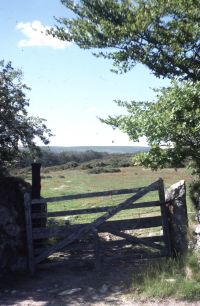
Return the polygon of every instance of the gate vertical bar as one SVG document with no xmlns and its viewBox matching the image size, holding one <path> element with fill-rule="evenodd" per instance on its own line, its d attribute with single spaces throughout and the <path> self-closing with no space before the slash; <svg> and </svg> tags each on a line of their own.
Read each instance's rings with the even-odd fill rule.
<svg viewBox="0 0 200 306">
<path fill-rule="evenodd" d="M 98 230 L 95 228 L 92 229 L 94 240 L 94 259 L 95 263 L 94 261 L 95 269 L 98 271 L 100 268 L 101 262 L 100 245 L 100 239 L 98 234 Z"/>
<path fill-rule="evenodd" d="M 33 248 L 33 244 L 32 227 L 31 208 L 31 200 L 30 193 L 26 192 L 24 195 L 24 204 L 25 214 L 26 232 L 27 243 L 28 253 L 28 264 L 29 270 L 32 276 L 34 274 L 35 270 L 34 253 Z"/>
<path fill-rule="evenodd" d="M 161 206 L 161 212 L 163 228 L 163 233 L 166 249 L 167 247 L 167 255 L 170 256 L 171 256 L 171 242 L 169 229 L 168 212 L 165 201 L 165 195 L 163 179 L 161 178 L 159 178 L 158 184 L 158 188 L 159 198 Z"/>
</svg>

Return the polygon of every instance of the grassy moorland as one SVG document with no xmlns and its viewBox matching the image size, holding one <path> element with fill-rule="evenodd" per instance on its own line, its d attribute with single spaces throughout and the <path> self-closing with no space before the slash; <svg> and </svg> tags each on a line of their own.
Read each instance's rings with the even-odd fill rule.
<svg viewBox="0 0 200 306">
<path fill-rule="evenodd" d="M 125 167 L 119 169 L 122 171 L 115 173 L 106 173 L 92 174 L 87 171 L 89 170 L 73 169 L 57 170 L 50 168 L 44 168 L 41 172 L 41 193 L 43 197 L 49 197 L 73 194 L 86 193 L 96 191 L 101 191 L 117 189 L 130 188 L 146 186 L 156 180 L 160 177 L 163 178 L 166 190 L 171 185 L 180 180 L 185 180 L 188 188 L 193 178 L 190 174 L 189 170 L 185 168 L 175 170 L 171 168 L 165 169 L 158 171 L 153 171 L 139 167 Z M 119 203 L 130 195 L 114 196 L 85 199 L 49 204 L 47 209 L 50 211 L 57 211 L 73 209 L 97 207 L 102 206 L 112 206 Z M 70 217 L 70 223 L 82 223 L 89 222 L 103 214 L 94 214 L 90 215 L 82 215 L 73 217 Z M 121 219 L 126 218 L 128 212 L 128 218 L 134 217 L 133 214 L 142 216 L 142 214 L 146 215 L 149 209 L 133 210 L 122 212 L 113 218 Z M 195 213 L 187 192 L 188 217 L 191 225 L 194 219 Z M 151 192 L 141 200 L 147 201 L 157 199 L 157 193 Z M 148 213 L 152 215 L 157 215 L 158 211 L 158 207 Z M 31 177 L 31 172 L 26 173 L 26 179 L 30 181 Z M 62 223 L 61 219 L 57 218 L 60 223 Z"/>
<path fill-rule="evenodd" d="M 189 184 L 192 178 L 188 170 L 184 168 L 175 170 L 173 169 L 166 169 L 158 171 L 152 171 L 148 169 L 144 169 L 140 167 L 128 167 L 126 168 L 121 168 L 121 172 L 115 173 L 110 173 L 90 174 L 86 171 L 77 169 L 73 170 L 69 170 L 51 171 L 47 174 L 48 173 L 41 173 L 42 179 L 42 196 L 52 196 L 68 194 L 75 193 L 79 193 L 95 191 L 100 191 L 112 189 L 132 188 L 141 186 L 145 186 L 151 183 L 160 177 L 162 177 L 165 183 L 166 188 L 172 184 L 182 179 L 183 179 Z"/>
<path fill-rule="evenodd" d="M 139 187 L 148 185 L 160 177 L 163 177 L 166 189 L 172 184 L 180 180 L 185 180 L 188 187 L 193 178 L 190 174 L 189 170 L 183 168 L 175 170 L 173 169 L 165 169 L 156 172 L 138 167 L 127 167 L 119 169 L 122 171 L 115 173 L 111 173 L 89 174 L 87 170 L 76 169 L 72 170 L 70 169 L 54 171 L 50 169 L 41 173 L 42 181 L 42 196 L 47 197 L 90 192 L 117 189 Z M 189 251 L 188 254 L 179 260 L 169 259 L 170 260 L 152 262 L 138 273 L 132 273 L 132 284 L 130 288 L 130 294 L 139 297 L 160 297 L 162 298 L 170 296 L 183 299 L 192 300 L 200 300 L 200 290 L 199 255 Z M 84 208 L 109 205 L 111 206 L 117 203 L 125 197 L 116 198 L 110 196 L 103 199 L 101 198 L 93 200 L 91 199 L 85 199 L 80 201 L 62 202 L 49 205 L 49 211 L 71 209 Z M 187 196 L 188 213 L 190 228 L 195 220 L 195 213 L 188 195 Z M 94 214 L 84 219 L 84 215 L 79 219 L 76 217 L 69 220 L 73 223 L 91 221 L 99 215 Z M 154 198 L 156 194 L 152 193 L 146 197 L 148 200 Z M 25 178 L 30 181 L 30 173 L 28 173 Z M 140 217 L 141 212 L 137 211 Z M 144 215 L 148 212 L 143 211 Z M 124 218 L 121 214 L 120 218 Z"/>
<path fill-rule="evenodd" d="M 189 170 L 183 168 L 175 170 L 170 168 L 157 171 L 153 171 L 139 167 L 126 167 L 119 169 L 122 171 L 115 173 L 109 173 L 91 174 L 86 170 L 75 169 L 73 170 L 70 169 L 53 171 L 49 170 L 48 173 L 41 172 L 42 181 L 41 182 L 41 192 L 43 197 L 48 197 L 82 193 L 118 189 L 139 187 L 146 186 L 156 180 L 160 177 L 164 179 L 165 188 L 168 188 L 172 184 L 180 180 L 185 180 L 188 187 L 192 179 Z M 100 198 L 95 198 L 95 202 L 91 199 L 89 200 L 73 201 L 66 203 L 51 204 L 49 207 L 50 211 L 55 210 L 62 210 L 64 205 L 64 209 L 73 209 L 83 207 L 83 208 L 102 205 L 114 205 L 124 198 L 124 196 L 118 196 L 116 200 L 114 197 Z M 189 219 L 193 219 L 194 213 L 189 196 L 187 196 L 188 210 Z M 155 194 L 151 193 L 144 198 L 144 200 L 152 200 L 155 198 Z M 30 173 L 26 178 L 30 180 Z"/>
</svg>

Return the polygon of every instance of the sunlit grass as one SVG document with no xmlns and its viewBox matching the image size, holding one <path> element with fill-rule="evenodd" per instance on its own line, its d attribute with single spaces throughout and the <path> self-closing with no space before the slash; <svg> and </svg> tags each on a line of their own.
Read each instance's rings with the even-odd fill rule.
<svg viewBox="0 0 200 306">
<path fill-rule="evenodd" d="M 132 285 L 130 289 L 135 295 L 134 288 L 137 288 L 138 297 L 149 298 L 153 297 L 158 298 L 174 297 L 179 299 L 192 300 L 200 300 L 200 275 L 199 271 L 200 267 L 198 255 L 193 253 L 188 252 L 188 254 L 178 259 L 171 259 L 173 258 L 163 259 L 155 262 L 151 262 L 143 267 L 139 273 L 140 274 L 133 275 Z"/>
</svg>

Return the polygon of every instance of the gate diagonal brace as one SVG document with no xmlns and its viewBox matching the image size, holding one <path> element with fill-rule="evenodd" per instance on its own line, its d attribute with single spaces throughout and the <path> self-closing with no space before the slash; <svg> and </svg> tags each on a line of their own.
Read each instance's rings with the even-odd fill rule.
<svg viewBox="0 0 200 306">
<path fill-rule="evenodd" d="M 149 192 L 157 189 L 159 185 L 159 180 L 155 182 L 140 190 L 135 194 L 118 205 L 112 208 L 106 213 L 89 224 L 80 228 L 79 230 L 73 233 L 64 239 L 53 246 L 52 246 L 47 249 L 42 253 L 35 258 L 35 264 L 38 264 L 53 253 L 64 248 L 75 240 L 78 239 L 92 230 L 92 231 L 103 223 L 107 220 L 112 217 L 119 212 L 124 209 L 131 206 L 133 203 Z"/>
<path fill-rule="evenodd" d="M 129 234 L 125 233 L 121 231 L 116 231 L 110 230 L 110 233 L 116 236 L 118 236 L 125 239 L 129 242 L 133 244 L 141 244 L 155 249 L 162 250 L 163 250 L 163 247 L 162 246 L 157 244 L 153 242 L 149 242 L 144 240 L 144 239 L 133 236 Z"/>
</svg>

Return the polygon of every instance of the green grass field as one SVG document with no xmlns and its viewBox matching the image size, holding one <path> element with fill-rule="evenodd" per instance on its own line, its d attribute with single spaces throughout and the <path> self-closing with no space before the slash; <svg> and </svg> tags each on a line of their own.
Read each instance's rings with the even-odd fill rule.
<svg viewBox="0 0 200 306">
<path fill-rule="evenodd" d="M 172 184 L 182 179 L 186 181 L 187 187 L 191 183 L 192 177 L 187 169 L 177 169 L 177 172 L 173 169 L 166 169 L 159 171 L 153 171 L 139 167 L 129 167 L 127 168 L 121 168 L 121 172 L 115 173 L 88 174 L 87 170 L 71 170 L 53 171 L 46 174 L 41 173 L 42 180 L 41 183 L 41 193 L 43 197 L 49 197 L 66 195 L 84 193 L 117 189 L 132 188 L 146 186 L 155 181 L 160 177 L 164 179 L 165 188 L 168 188 Z M 88 208 L 102 206 L 110 206 L 115 205 L 129 196 L 128 194 L 127 196 L 116 196 L 102 197 L 91 199 L 86 199 L 50 204 L 48 206 L 49 211 L 54 211 L 83 208 Z M 189 197 L 187 197 L 189 218 L 193 220 L 194 212 Z M 146 201 L 155 199 L 155 193 L 151 192 L 145 197 L 142 200 Z M 93 216 L 85 216 L 87 220 L 98 216 L 94 214 Z M 77 217 L 73 222 L 79 223 L 79 221 Z M 84 216 L 81 217 L 83 222 Z M 136 210 L 134 213 L 138 213 Z"/>
<path fill-rule="evenodd" d="M 148 169 L 144 169 L 140 167 L 129 167 L 127 168 L 121 168 L 121 172 L 115 173 L 87 174 L 87 171 L 81 170 L 68 170 L 49 172 L 48 175 L 43 175 L 41 172 L 42 180 L 42 196 L 46 197 L 80 193 L 113 189 L 131 188 L 136 187 L 145 186 L 151 183 L 156 180 L 160 177 L 164 180 L 166 188 L 172 184 L 182 179 L 184 179 L 188 184 L 193 179 L 187 169 L 179 169 L 176 171 L 173 169 L 166 169 L 158 171 L 152 171 Z"/>
</svg>

